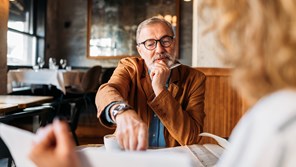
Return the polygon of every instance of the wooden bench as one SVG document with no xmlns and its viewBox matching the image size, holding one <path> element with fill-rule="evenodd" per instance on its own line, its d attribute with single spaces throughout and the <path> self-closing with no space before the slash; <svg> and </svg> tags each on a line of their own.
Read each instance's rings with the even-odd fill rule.
<svg viewBox="0 0 296 167">
<path fill-rule="evenodd" d="M 247 104 L 233 88 L 232 88 L 230 83 L 231 69 L 227 68 L 195 68 L 204 73 L 207 78 L 206 82 L 205 103 L 205 110 L 206 116 L 204 124 L 204 132 L 208 132 L 222 137 L 229 137 L 232 130 L 245 112 L 247 108 Z M 215 141 L 208 137 L 203 137 L 200 143 L 215 143 Z"/>
</svg>

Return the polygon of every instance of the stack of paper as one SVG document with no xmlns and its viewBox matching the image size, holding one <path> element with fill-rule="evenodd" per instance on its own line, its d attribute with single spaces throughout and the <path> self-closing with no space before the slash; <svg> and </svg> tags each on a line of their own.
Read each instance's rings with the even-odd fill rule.
<svg viewBox="0 0 296 167">
<path fill-rule="evenodd" d="M 77 149 L 77 152 L 82 162 L 84 167 L 94 167 L 98 166 L 103 167 L 140 167 L 162 167 L 166 166 L 173 167 L 196 167 L 211 166 L 215 165 L 223 151 L 223 148 L 217 145 L 211 144 L 206 144 L 204 145 L 193 145 L 159 149 L 150 149 L 146 151 L 140 152 L 114 152 L 106 151 L 104 147 L 88 147 L 81 149 Z M 33 140 L 35 136 L 33 133 L 26 131 L 10 126 L 4 124 L 0 124 L 0 136 L 6 144 L 10 151 L 15 162 L 16 166 L 29 167 L 35 167 L 34 163 L 27 156 L 29 151 L 32 147 Z"/>
<path fill-rule="evenodd" d="M 77 150 L 78 154 L 82 161 L 84 167 L 97 167 L 95 166 L 104 167 L 140 167 L 153 167 L 157 166 L 162 167 L 166 166 L 179 167 L 191 167 L 192 163 L 191 159 L 184 154 L 178 153 L 171 153 L 167 154 L 147 152 L 108 152 L 104 149 L 96 147 L 89 148 Z M 27 167 L 35 167 L 34 163 L 27 156 L 29 151 L 32 147 L 33 140 L 35 136 L 33 133 L 26 131 L 10 126 L 4 124 L 0 124 L 0 136 L 3 140 L 9 149 L 15 162 L 16 166 Z"/>
</svg>

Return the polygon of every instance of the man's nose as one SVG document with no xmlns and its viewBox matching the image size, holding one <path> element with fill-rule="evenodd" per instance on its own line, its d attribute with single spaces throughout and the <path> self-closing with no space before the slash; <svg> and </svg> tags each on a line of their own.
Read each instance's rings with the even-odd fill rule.
<svg viewBox="0 0 296 167">
<path fill-rule="evenodd" d="M 165 49 L 164 48 L 161 44 L 159 40 L 156 45 L 156 49 L 155 47 L 156 52 L 160 53 L 164 52 Z"/>
</svg>

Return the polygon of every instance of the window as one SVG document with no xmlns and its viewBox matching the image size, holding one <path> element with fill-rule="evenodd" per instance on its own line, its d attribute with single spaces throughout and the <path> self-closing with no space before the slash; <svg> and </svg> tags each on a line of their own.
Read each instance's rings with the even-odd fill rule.
<svg viewBox="0 0 296 167">
<path fill-rule="evenodd" d="M 9 19 L 8 24 L 7 45 L 8 43 L 7 60 L 7 65 L 26 66 L 31 66 L 36 64 L 36 56 L 44 57 L 44 46 L 45 30 L 44 26 L 45 18 L 46 0 L 10 0 Z"/>
</svg>

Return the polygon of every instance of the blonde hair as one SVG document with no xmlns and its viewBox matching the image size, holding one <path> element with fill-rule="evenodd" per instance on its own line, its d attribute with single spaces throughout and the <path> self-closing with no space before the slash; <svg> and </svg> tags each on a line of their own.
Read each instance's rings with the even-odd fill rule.
<svg viewBox="0 0 296 167">
<path fill-rule="evenodd" d="M 201 3 L 202 15 L 206 9 L 210 9 L 214 14 L 214 20 L 211 28 L 216 34 L 220 43 L 223 47 L 224 54 L 222 58 L 225 62 L 234 66 L 233 77 L 233 86 L 237 89 L 252 103 L 267 94 L 283 88 L 296 88 L 296 0 L 205 0 Z"/>
</svg>

